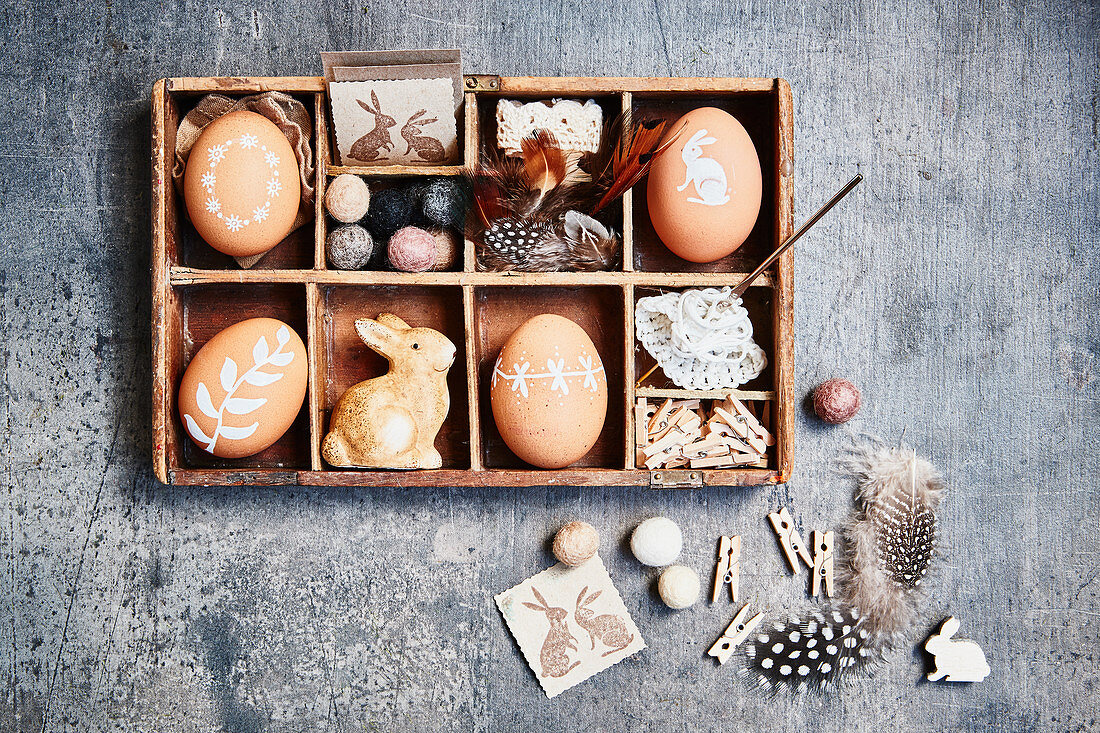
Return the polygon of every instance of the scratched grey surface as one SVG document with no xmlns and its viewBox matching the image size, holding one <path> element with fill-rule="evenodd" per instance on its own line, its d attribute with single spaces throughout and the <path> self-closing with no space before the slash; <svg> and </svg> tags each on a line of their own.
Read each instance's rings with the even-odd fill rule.
<svg viewBox="0 0 1100 733">
<path fill-rule="evenodd" d="M 1100 612 L 1097 417 L 1100 403 L 1098 98 L 1100 13 L 1094 3 L 909 3 L 754 1 L 689 10 L 678 3 L 399 3 L 205 3 L 21 3 L 3 2 L 3 93 L 0 97 L 4 471 L 0 542 L 0 728 L 4 731 L 227 731 L 756 729 L 973 731 L 1084 730 L 1097 727 Z M 826 376 L 848 375 L 862 386 L 867 403 L 853 428 L 909 441 L 942 467 L 953 490 L 942 515 L 946 549 L 921 626 L 878 676 L 826 697 L 761 699 L 703 655 L 735 610 L 725 603 L 675 614 L 661 610 L 652 593 L 655 572 L 638 567 L 619 544 L 636 521 L 660 512 L 684 527 L 685 561 L 709 579 L 716 536 L 734 530 L 745 536 L 744 590 L 755 606 L 776 612 L 804 602 L 803 580 L 787 576 L 763 515 L 786 503 L 806 526 L 835 526 L 850 509 L 850 487 L 832 468 L 849 435 L 798 415 L 794 476 L 785 488 L 656 493 L 642 490 L 498 490 L 192 489 L 160 487 L 149 468 L 148 126 L 150 84 L 162 76 L 316 73 L 321 48 L 462 47 L 468 71 L 508 74 L 784 76 L 792 82 L 796 116 L 796 220 L 859 167 L 867 182 L 801 244 L 796 257 L 796 384 L 801 395 Z M 544 542 L 561 522 L 580 517 L 600 528 L 606 560 L 650 648 L 551 702 L 545 699 L 500 620 L 490 597 L 551 563 Z M 948 612 L 984 647 L 994 672 L 983 684 L 955 686 L 920 682 L 926 663 L 914 645 Z"/>
</svg>

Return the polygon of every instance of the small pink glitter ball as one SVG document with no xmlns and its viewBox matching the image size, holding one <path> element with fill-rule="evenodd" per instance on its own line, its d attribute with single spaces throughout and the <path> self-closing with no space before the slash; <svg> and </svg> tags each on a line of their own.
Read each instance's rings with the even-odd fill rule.
<svg viewBox="0 0 1100 733">
<path fill-rule="evenodd" d="M 408 272 L 423 272 L 431 269 L 435 263 L 436 255 L 436 241 L 432 234 L 420 228 L 410 226 L 399 230 L 390 239 L 388 245 L 388 256 L 391 264 L 396 270 Z"/>
<path fill-rule="evenodd" d="M 823 421 L 833 424 L 840 424 L 848 421 L 858 412 L 861 406 L 861 392 L 851 381 L 837 378 L 825 381 L 816 388 L 813 393 L 813 403 L 815 412 Z"/>
</svg>

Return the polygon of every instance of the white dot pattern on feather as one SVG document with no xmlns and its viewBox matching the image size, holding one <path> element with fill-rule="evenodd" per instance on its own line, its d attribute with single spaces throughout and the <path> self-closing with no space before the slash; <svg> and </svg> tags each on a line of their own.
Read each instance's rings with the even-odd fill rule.
<svg viewBox="0 0 1100 733">
<path fill-rule="evenodd" d="M 859 670 L 882 661 L 874 652 L 874 646 L 864 646 L 873 636 L 865 626 L 866 621 L 855 608 L 841 606 L 824 610 L 812 610 L 789 621 L 773 621 L 769 625 L 781 639 L 763 633 L 757 636 L 744 655 L 746 675 L 758 680 L 763 688 L 773 692 L 783 689 L 794 692 L 812 688 L 820 689 L 840 682 Z"/>
</svg>

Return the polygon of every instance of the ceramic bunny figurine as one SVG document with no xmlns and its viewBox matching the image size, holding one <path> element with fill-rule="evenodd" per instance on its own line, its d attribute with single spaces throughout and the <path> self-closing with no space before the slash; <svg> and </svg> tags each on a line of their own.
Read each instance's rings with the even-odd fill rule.
<svg viewBox="0 0 1100 733">
<path fill-rule="evenodd" d="M 455 358 L 456 346 L 441 333 L 431 328 L 412 328 L 395 314 L 383 313 L 376 319 L 358 319 L 355 324 L 358 334 L 367 346 L 387 358 L 391 367 L 386 374 L 354 385 L 341 396 L 332 413 L 328 432 L 322 445 L 322 457 L 330 464 L 337 467 L 411 469 L 441 468 L 442 459 L 433 442 L 448 413 L 450 400 L 447 383 L 447 373 Z"/>
</svg>

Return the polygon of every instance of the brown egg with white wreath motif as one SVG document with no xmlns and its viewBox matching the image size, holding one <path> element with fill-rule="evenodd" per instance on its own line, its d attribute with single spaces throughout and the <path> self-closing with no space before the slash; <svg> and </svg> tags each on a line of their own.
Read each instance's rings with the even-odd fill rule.
<svg viewBox="0 0 1100 733">
<path fill-rule="evenodd" d="M 648 213 L 654 229 L 667 248 L 683 259 L 699 263 L 713 262 L 727 256 L 743 244 L 753 229 L 759 214 L 762 196 L 761 166 L 755 146 L 744 126 L 731 115 L 717 108 L 705 107 L 687 113 L 671 126 L 669 134 L 677 135 L 675 141 L 655 158 L 650 169 L 647 186 Z"/>
<path fill-rule="evenodd" d="M 589 335 L 576 323 L 559 315 L 545 314 L 530 319 L 513 332 L 501 350 L 491 377 L 491 407 L 498 430 L 505 443 L 521 460 L 541 468 L 563 468 L 583 458 L 597 441 L 605 421 L 607 406 L 607 379 L 602 361 Z"/>
<path fill-rule="evenodd" d="M 237 111 L 222 116 L 212 122 L 203 130 L 190 152 L 185 171 L 183 192 L 189 216 L 198 234 L 210 245 L 223 253 L 238 257 L 259 254 L 271 249 L 288 235 L 297 216 L 301 193 L 297 159 L 287 139 L 273 122 L 255 112 Z"/>
<path fill-rule="evenodd" d="M 305 397 L 308 371 L 306 349 L 299 335 L 285 323 L 272 318 L 254 318 L 227 327 L 208 341 L 191 360 L 184 373 L 179 390 L 178 405 L 185 431 L 202 450 L 222 458 L 239 458 L 256 454 L 275 443 L 291 426 L 299 413 Z"/>
</svg>

